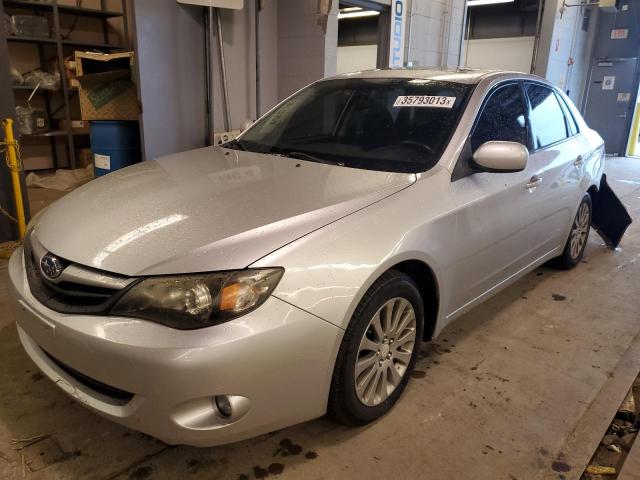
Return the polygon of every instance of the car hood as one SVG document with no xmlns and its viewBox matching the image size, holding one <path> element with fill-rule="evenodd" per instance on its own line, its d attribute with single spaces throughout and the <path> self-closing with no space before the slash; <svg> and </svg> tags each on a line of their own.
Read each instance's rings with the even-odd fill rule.
<svg viewBox="0 0 640 480">
<path fill-rule="evenodd" d="M 99 269 L 129 276 L 198 272 L 244 268 L 265 255 L 296 239 L 397 192 L 415 181 L 415 175 L 362 170 L 216 147 L 210 147 L 164 157 L 110 173 L 77 189 L 50 206 L 35 222 L 33 233 L 47 250 L 67 260 Z"/>
</svg>

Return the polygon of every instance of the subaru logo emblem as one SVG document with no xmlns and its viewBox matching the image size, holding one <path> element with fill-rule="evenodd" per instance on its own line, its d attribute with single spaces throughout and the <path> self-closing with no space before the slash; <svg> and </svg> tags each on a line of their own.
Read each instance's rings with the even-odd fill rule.
<svg viewBox="0 0 640 480">
<path fill-rule="evenodd" d="M 64 268 L 62 262 L 58 258 L 51 254 L 47 252 L 41 259 L 40 264 L 40 268 L 42 272 L 48 279 L 53 280 L 60 276 Z"/>
</svg>

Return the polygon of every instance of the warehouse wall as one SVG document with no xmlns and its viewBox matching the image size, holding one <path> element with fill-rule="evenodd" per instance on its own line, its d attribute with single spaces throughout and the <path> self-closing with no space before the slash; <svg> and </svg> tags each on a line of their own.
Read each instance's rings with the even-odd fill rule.
<svg viewBox="0 0 640 480">
<path fill-rule="evenodd" d="M 413 0 L 408 22 L 409 28 L 409 37 L 406 44 L 407 54 L 407 61 L 414 66 L 424 67 L 445 66 L 454 67 L 458 65 L 459 57 L 459 51 L 462 39 L 464 10 L 465 0 Z"/>
<path fill-rule="evenodd" d="M 228 96 L 230 100 L 230 126 L 232 130 L 238 128 L 249 119 L 255 117 L 255 107 L 256 103 L 255 90 L 255 50 L 253 1 L 247 1 L 243 10 L 219 9 L 223 32 L 225 62 L 228 80 Z M 214 94 L 214 132 L 224 131 L 224 111 L 218 50 L 214 46 L 212 67 Z"/>
<path fill-rule="evenodd" d="M 338 8 L 338 0 L 333 0 L 332 9 L 327 21 L 326 34 L 318 24 L 318 0 L 278 0 L 278 98 L 282 99 L 315 80 L 335 74 L 337 62 L 338 24 L 337 16 Z"/>
<path fill-rule="evenodd" d="M 248 120 L 257 119 L 256 84 L 255 14 L 255 0 L 246 0 L 243 10 L 221 10 L 221 16 L 227 73 L 231 115 L 230 124 L 231 129 L 239 129 Z M 278 4 L 274 1 L 263 2 L 263 8 L 260 14 L 260 58 L 261 108 L 263 112 L 275 103 L 277 95 L 276 86 L 277 18 Z M 213 53 L 214 123 L 214 131 L 219 132 L 224 131 L 224 111 L 218 51 L 215 47 Z"/>
<path fill-rule="evenodd" d="M 136 35 L 135 44 L 137 55 L 139 99 L 142 105 L 141 124 L 143 158 L 149 160 L 163 155 L 204 146 L 207 138 L 206 121 L 206 95 L 203 8 L 179 4 L 172 0 L 135 0 L 134 17 Z"/>
<path fill-rule="evenodd" d="M 469 40 L 466 52 L 464 65 L 471 68 L 482 68 L 501 69 L 518 71 L 529 73 L 531 66 L 531 61 L 535 40 L 535 36 L 476 39 Z M 501 52 L 497 56 L 496 52 Z"/>
<path fill-rule="evenodd" d="M 537 3 L 520 1 L 511 3 L 470 7 L 468 18 L 468 39 L 462 64 L 472 68 L 487 68 L 511 70 L 530 73 L 536 37 L 536 28 L 538 16 Z"/>
<path fill-rule="evenodd" d="M 560 3 L 555 5 L 556 8 L 547 61 L 544 72 L 545 78 L 565 91 L 575 103 L 579 104 L 582 98 L 590 64 L 590 46 L 593 40 L 598 12 L 597 8 L 583 7 L 562 7 Z M 546 7 L 547 9 L 553 5 L 553 0 Z M 542 71 L 536 71 L 537 74 L 542 74 Z"/>
<path fill-rule="evenodd" d="M 260 19 L 261 26 L 260 33 L 260 83 L 261 87 L 260 94 L 260 110 L 254 119 L 263 114 L 277 103 L 278 99 L 278 7 L 278 0 L 263 1 L 263 4 Z"/>
<path fill-rule="evenodd" d="M 361 45 L 339 46 L 337 50 L 337 66 L 336 73 L 346 73 L 354 71 L 376 69 L 377 53 L 378 48 L 376 44 L 371 45 Z"/>
<path fill-rule="evenodd" d="M 640 57 L 640 5 L 637 0 L 627 0 L 622 2 L 623 7 L 626 6 L 626 10 L 615 13 L 600 13 L 598 21 L 596 38 L 593 49 L 593 58 L 600 58 L 614 57 L 623 58 Z M 629 29 L 628 38 L 624 39 L 611 39 L 611 29 Z"/>
</svg>

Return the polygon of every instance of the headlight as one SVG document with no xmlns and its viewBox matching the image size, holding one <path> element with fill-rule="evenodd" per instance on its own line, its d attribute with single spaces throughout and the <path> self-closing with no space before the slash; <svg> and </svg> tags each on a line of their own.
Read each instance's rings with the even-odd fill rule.
<svg viewBox="0 0 640 480">
<path fill-rule="evenodd" d="M 145 279 L 136 284 L 121 297 L 111 310 L 110 314 L 114 315 L 146 319 L 178 329 L 194 329 L 219 324 L 247 313 L 261 305 L 270 296 L 285 271 L 281 267 L 268 269 L 254 269 L 231 272 L 155 277 Z"/>
</svg>

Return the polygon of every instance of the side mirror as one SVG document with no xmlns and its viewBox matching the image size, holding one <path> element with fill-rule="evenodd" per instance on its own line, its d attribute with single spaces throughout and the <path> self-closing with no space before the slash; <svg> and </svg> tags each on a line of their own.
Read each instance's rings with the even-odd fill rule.
<svg viewBox="0 0 640 480">
<path fill-rule="evenodd" d="M 509 173 L 521 171 L 526 167 L 529 156 L 528 149 L 523 145 L 517 142 L 499 141 L 490 141 L 481 145 L 473 155 L 473 161 L 477 167 L 484 171 L 498 173 Z"/>
</svg>

